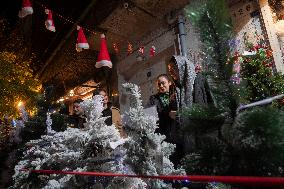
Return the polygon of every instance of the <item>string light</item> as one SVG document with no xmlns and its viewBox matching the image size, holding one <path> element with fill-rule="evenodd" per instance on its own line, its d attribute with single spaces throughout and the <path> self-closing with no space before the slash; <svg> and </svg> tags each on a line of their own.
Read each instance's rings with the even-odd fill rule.
<svg viewBox="0 0 284 189">
<path fill-rule="evenodd" d="M 19 107 L 23 106 L 23 102 L 21 101 L 19 101 L 17 105 Z"/>
</svg>

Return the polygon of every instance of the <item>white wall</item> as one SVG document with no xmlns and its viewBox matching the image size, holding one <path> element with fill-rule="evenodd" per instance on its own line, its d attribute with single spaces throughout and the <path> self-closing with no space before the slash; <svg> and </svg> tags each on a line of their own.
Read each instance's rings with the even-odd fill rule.
<svg viewBox="0 0 284 189">
<path fill-rule="evenodd" d="M 150 95 L 155 94 L 156 92 L 156 77 L 160 74 L 167 73 L 167 62 L 172 55 L 180 54 L 179 50 L 180 48 L 176 46 L 178 38 L 177 30 L 172 30 L 165 32 L 168 28 L 160 28 L 141 40 L 140 44 L 144 44 L 151 41 L 145 48 L 146 60 L 142 62 L 137 62 L 136 57 L 138 52 L 134 52 L 118 63 L 118 87 L 120 98 L 120 108 L 122 112 L 127 111 L 129 104 L 128 97 L 124 95 L 122 85 L 123 83 L 127 82 L 123 76 L 123 72 L 127 72 L 127 70 L 132 70 L 136 65 L 137 67 L 136 71 L 128 81 L 136 84 L 140 86 L 141 91 L 142 95 L 143 105 L 144 105 L 148 102 Z M 200 43 L 199 36 L 187 19 L 185 19 L 185 29 L 187 34 L 186 37 L 186 43 L 188 58 L 194 62 L 196 62 L 198 58 Z M 156 48 L 156 56 L 160 56 L 159 58 L 149 58 L 149 49 L 153 44 Z M 142 66 L 138 64 L 149 64 L 149 66 Z M 147 72 L 151 72 L 151 77 L 147 76 Z M 153 61 L 150 59 L 156 59 Z M 173 47 L 173 50 L 170 48 Z M 163 54 L 162 56 L 159 55 Z"/>
<path fill-rule="evenodd" d="M 248 36 L 250 42 L 254 43 L 258 42 L 255 34 L 264 36 L 264 33 L 262 29 L 260 15 L 254 16 L 252 18 L 251 14 L 259 9 L 257 2 L 253 1 L 238 1 L 240 2 L 234 4 L 230 7 L 230 11 L 233 24 L 235 33 L 235 38 L 238 42 L 236 47 L 231 50 L 238 51 L 239 53 L 243 53 L 245 49 L 244 39 L 244 35 L 246 32 L 247 38 Z"/>
</svg>

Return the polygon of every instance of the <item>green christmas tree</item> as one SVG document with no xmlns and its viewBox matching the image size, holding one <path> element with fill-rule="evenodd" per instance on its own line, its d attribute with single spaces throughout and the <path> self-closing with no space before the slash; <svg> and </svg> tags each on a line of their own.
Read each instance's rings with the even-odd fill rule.
<svg viewBox="0 0 284 189">
<path fill-rule="evenodd" d="M 197 105 L 190 108 L 183 112 L 183 120 L 190 120 L 184 123 L 190 134 L 197 132 L 198 134 L 195 148 L 183 159 L 183 164 L 188 174 L 235 175 L 268 176 L 283 176 L 283 155 L 284 145 L 283 136 L 284 132 L 283 127 L 283 112 L 281 109 L 282 103 L 281 99 L 263 107 L 255 107 L 237 112 L 237 107 L 242 104 L 246 104 L 254 102 L 278 95 L 283 94 L 284 84 L 283 75 L 279 73 L 274 73 L 273 68 L 274 64 L 272 56 L 272 52 L 262 39 L 258 44 L 251 44 L 247 40 L 245 35 L 244 38 L 247 48 L 245 52 L 241 54 L 235 53 L 231 58 L 227 55 L 234 53 L 229 51 L 228 44 L 228 40 L 232 34 L 229 27 L 225 27 L 229 18 L 227 11 L 223 11 L 226 6 L 224 1 L 219 1 L 210 0 L 206 1 L 192 1 L 199 6 L 193 6 L 188 9 L 189 17 L 197 24 L 203 44 L 203 48 L 207 55 L 206 64 L 210 64 L 207 79 L 215 82 L 219 85 L 211 85 L 210 89 L 215 99 L 217 106 L 213 107 L 204 107 Z M 220 115 L 227 117 L 225 113 L 218 114 L 217 112 L 230 112 L 226 106 L 231 110 L 231 123 L 226 118 L 224 123 L 219 127 L 220 122 L 215 123 L 211 120 L 221 119 Z M 238 82 L 232 82 L 231 78 L 232 74 L 236 74 L 233 68 L 237 62 L 240 66 Z M 234 186 L 234 188 L 246 188 L 243 186 Z M 202 121 L 191 122 L 197 118 Z"/>
<path fill-rule="evenodd" d="M 35 61 L 35 56 L 30 53 L 22 38 L 17 31 L 13 31 L 8 35 L 6 35 L 6 31 L 10 29 L 7 26 L 6 22 L 1 22 L 0 25 L 1 30 L 0 33 L 1 48 L 0 49 L 0 82 L 1 86 L 0 97 L 0 118 L 2 118 L 6 115 L 11 116 L 18 116 L 19 114 L 17 107 L 18 102 L 23 101 L 25 102 L 26 109 L 31 112 L 35 111 L 33 102 L 39 92 L 41 88 L 40 82 L 34 77 L 33 72 L 31 68 L 31 64 Z"/>
</svg>

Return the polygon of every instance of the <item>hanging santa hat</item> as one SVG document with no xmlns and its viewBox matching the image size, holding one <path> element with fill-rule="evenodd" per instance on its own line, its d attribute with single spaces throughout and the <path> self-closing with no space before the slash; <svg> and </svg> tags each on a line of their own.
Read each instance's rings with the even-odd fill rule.
<svg viewBox="0 0 284 189">
<path fill-rule="evenodd" d="M 139 47 L 139 51 L 138 49 L 139 53 L 139 54 L 144 55 L 144 48 L 146 47 L 143 46 Z"/>
<path fill-rule="evenodd" d="M 150 49 L 150 57 L 156 56 L 155 55 L 156 50 L 155 46 L 152 46 Z"/>
<path fill-rule="evenodd" d="M 127 48 L 128 55 L 132 54 L 133 50 L 132 44 L 129 42 L 128 43 L 128 50 Z"/>
<path fill-rule="evenodd" d="M 55 32 L 55 28 L 52 16 L 52 11 L 48 9 L 45 10 L 46 14 L 48 14 L 46 22 L 45 20 L 45 25 L 48 30 Z"/>
<path fill-rule="evenodd" d="M 83 29 L 79 26 L 77 26 L 78 34 L 76 46 L 76 50 L 79 52 L 83 51 L 81 50 L 84 49 L 89 49 L 89 45 L 84 34 Z"/>
<path fill-rule="evenodd" d="M 104 34 L 101 34 L 101 38 L 100 51 L 98 57 L 98 59 L 95 65 L 96 68 L 100 68 L 104 66 L 108 66 L 106 67 L 112 68 L 112 62 L 111 62 L 109 54 L 107 49 L 107 45 L 106 41 L 105 36 Z"/>
<path fill-rule="evenodd" d="M 33 10 L 30 0 L 22 0 L 22 7 L 20 11 L 19 12 L 18 16 L 21 18 L 23 18 L 28 15 L 33 14 Z"/>
<path fill-rule="evenodd" d="M 143 61 L 145 59 L 144 52 L 144 46 L 140 46 L 138 50 L 138 56 L 136 58 L 137 61 Z"/>
</svg>

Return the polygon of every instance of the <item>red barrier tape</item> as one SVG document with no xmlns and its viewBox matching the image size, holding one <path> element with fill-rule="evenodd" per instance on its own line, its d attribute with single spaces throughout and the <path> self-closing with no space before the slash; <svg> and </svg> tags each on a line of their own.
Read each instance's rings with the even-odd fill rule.
<svg viewBox="0 0 284 189">
<path fill-rule="evenodd" d="M 231 184 L 253 185 L 270 186 L 275 186 L 284 185 L 284 178 L 280 177 L 255 177 L 233 176 L 211 176 L 195 175 L 191 176 L 177 175 L 161 175 L 157 176 L 143 175 L 118 174 L 111 173 L 93 172 L 79 172 L 67 171 L 45 170 L 35 170 L 21 169 L 21 171 L 28 171 L 36 173 L 53 174 L 71 174 L 75 175 L 92 176 L 113 177 L 122 177 L 143 178 L 155 179 L 168 180 L 187 180 L 191 182 L 215 182 Z"/>
</svg>

